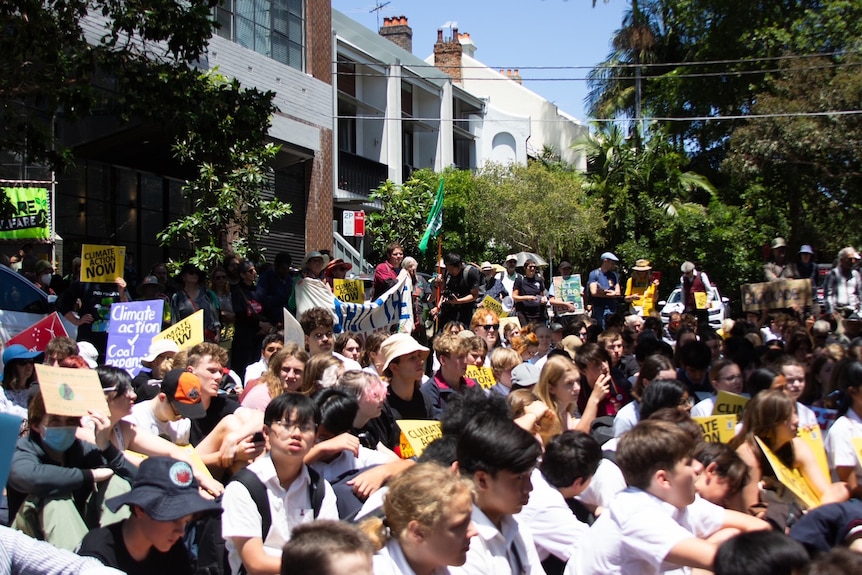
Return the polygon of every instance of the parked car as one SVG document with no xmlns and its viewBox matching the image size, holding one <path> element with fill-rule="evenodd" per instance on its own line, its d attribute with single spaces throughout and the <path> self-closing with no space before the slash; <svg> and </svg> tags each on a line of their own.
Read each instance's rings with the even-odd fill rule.
<svg viewBox="0 0 862 575">
<path fill-rule="evenodd" d="M 729 298 L 721 296 L 717 287 L 712 286 L 712 301 L 709 302 L 710 306 L 708 311 L 709 315 L 709 325 L 714 329 L 719 329 L 724 319 L 729 317 Z M 684 309 L 684 302 L 682 301 L 681 288 L 676 288 L 671 293 L 668 299 L 659 302 L 661 318 L 665 325 L 669 323 L 669 317 L 672 312 L 677 312 L 682 313 Z"/>
<path fill-rule="evenodd" d="M 0 266 L 0 342 L 4 343 L 46 316 L 55 311 L 55 304 L 56 296 L 49 296 L 25 278 L 8 267 Z M 76 338 L 78 328 L 63 318 L 63 324 L 70 337 Z"/>
</svg>

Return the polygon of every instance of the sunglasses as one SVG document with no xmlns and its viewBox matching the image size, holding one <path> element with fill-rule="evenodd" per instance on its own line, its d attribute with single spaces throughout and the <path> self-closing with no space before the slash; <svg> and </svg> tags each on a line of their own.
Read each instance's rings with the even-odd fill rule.
<svg viewBox="0 0 862 575">
<path fill-rule="evenodd" d="M 536 269 L 536 266 L 534 265 L 530 265 L 532 266 L 526 266 L 525 270 L 526 269 Z"/>
<path fill-rule="evenodd" d="M 480 326 L 482 327 L 487 331 L 495 330 L 499 329 L 499 324 L 488 324 Z"/>
</svg>

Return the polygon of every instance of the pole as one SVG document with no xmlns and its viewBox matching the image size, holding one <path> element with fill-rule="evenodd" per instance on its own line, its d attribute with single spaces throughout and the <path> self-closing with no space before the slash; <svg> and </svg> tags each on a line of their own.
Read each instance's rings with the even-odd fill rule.
<svg viewBox="0 0 862 575">
<path fill-rule="evenodd" d="M 438 312 L 435 318 L 435 336 L 438 332 L 439 328 L 439 318 L 441 310 L 441 304 L 440 300 L 441 296 L 441 288 L 443 281 L 443 274 L 439 270 L 439 264 L 442 257 L 442 234 L 437 237 L 438 241 L 437 258 L 435 262 L 435 271 L 437 271 L 438 275 L 437 287 L 435 299 L 436 305 Z"/>
</svg>

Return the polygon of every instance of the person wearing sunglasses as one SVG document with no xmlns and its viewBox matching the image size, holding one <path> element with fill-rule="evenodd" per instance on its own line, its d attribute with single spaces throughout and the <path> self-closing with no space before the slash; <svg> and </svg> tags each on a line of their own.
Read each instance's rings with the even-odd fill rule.
<svg viewBox="0 0 862 575">
<path fill-rule="evenodd" d="M 548 303 L 547 294 L 543 277 L 537 273 L 538 267 L 534 260 L 527 259 L 523 268 L 525 272 L 523 277 L 514 281 L 512 292 L 512 298 L 515 303 L 515 308 L 522 326 L 532 323 L 544 323 L 547 318 L 546 304 Z"/>
</svg>

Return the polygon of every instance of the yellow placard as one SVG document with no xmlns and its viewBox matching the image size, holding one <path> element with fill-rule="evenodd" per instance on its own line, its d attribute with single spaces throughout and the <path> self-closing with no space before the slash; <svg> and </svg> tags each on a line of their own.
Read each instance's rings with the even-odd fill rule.
<svg viewBox="0 0 862 575">
<path fill-rule="evenodd" d="M 192 347 L 204 341 L 204 328 L 203 326 L 204 314 L 203 310 L 199 310 L 188 317 L 161 332 L 153 337 L 153 341 L 167 339 L 174 341 L 178 346 L 181 351 Z"/>
<path fill-rule="evenodd" d="M 770 448 L 763 443 L 760 438 L 755 437 L 766 458 L 773 470 L 778 480 L 788 489 L 808 508 L 813 508 L 820 505 L 820 498 L 813 489 L 805 477 L 796 469 L 790 469 L 780 461 Z"/>
<path fill-rule="evenodd" d="M 474 380 L 484 389 L 489 389 L 495 385 L 496 381 L 493 374 L 493 370 L 489 367 L 479 367 L 472 365 L 468 365 L 465 376 Z"/>
<path fill-rule="evenodd" d="M 98 375 L 94 370 L 56 367 L 36 363 L 35 368 L 45 406 L 46 413 L 53 415 L 79 417 L 87 415 L 89 410 L 98 411 L 106 415 L 110 414 Z"/>
<path fill-rule="evenodd" d="M 439 421 L 429 420 L 398 420 L 396 422 L 401 430 L 401 458 L 407 458 L 421 455 L 427 445 L 436 439 L 442 436 L 441 426 Z"/>
<path fill-rule="evenodd" d="M 856 453 L 857 458 L 862 465 L 862 438 L 852 438 L 852 444 Z"/>
<path fill-rule="evenodd" d="M 719 391 L 717 395 L 712 413 L 712 415 L 733 415 L 740 419 L 743 411 L 750 398 L 745 397 L 745 396 L 724 391 Z"/>
<path fill-rule="evenodd" d="M 336 298 L 344 302 L 357 303 L 361 304 L 365 302 L 364 295 L 364 284 L 362 279 L 347 279 L 333 278 L 333 292 Z"/>
<path fill-rule="evenodd" d="M 811 449 L 821 470 L 823 471 L 824 477 L 829 478 L 830 474 L 829 466 L 827 456 L 824 445 L 822 432 L 819 425 L 812 427 L 798 428 L 798 437 L 805 441 Z"/>
<path fill-rule="evenodd" d="M 496 313 L 499 318 L 508 317 L 508 313 L 506 313 L 503 309 L 501 302 L 490 296 L 486 295 L 481 302 L 481 306 Z"/>
<path fill-rule="evenodd" d="M 807 279 L 792 280 L 783 279 L 775 281 L 741 285 L 742 305 L 744 311 L 758 311 L 764 309 L 770 309 L 811 306 L 812 302 L 812 283 Z"/>
<path fill-rule="evenodd" d="M 707 292 L 694 292 L 695 305 L 696 309 L 702 310 L 708 308 L 707 299 Z"/>
<path fill-rule="evenodd" d="M 114 283 L 116 279 L 124 275 L 124 264 L 126 248 L 121 246 L 83 244 L 82 249 L 80 277 L 80 282 L 103 283 Z"/>
<path fill-rule="evenodd" d="M 727 443 L 735 437 L 736 433 L 736 417 L 733 415 L 714 415 L 703 417 L 693 417 L 694 421 L 698 423 L 701 428 L 704 440 L 708 442 Z"/>
</svg>

